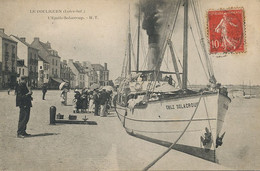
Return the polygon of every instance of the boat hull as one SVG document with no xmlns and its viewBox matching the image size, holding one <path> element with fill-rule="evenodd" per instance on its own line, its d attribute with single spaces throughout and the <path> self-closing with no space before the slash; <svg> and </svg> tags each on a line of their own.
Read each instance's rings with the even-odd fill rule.
<svg viewBox="0 0 260 171">
<path fill-rule="evenodd" d="M 191 151 L 195 151 L 194 155 L 217 163 L 216 155 L 216 139 L 224 132 L 222 128 L 230 100 L 229 98 L 218 93 L 214 93 L 212 94 L 206 94 L 202 95 L 198 94 L 185 97 L 180 97 L 178 98 L 153 101 L 149 101 L 146 106 L 140 107 L 137 106 L 131 109 L 127 107 L 122 107 L 117 104 L 116 111 L 119 118 L 127 132 L 131 135 L 168 147 L 177 140 L 178 140 L 176 144 L 173 148 L 190 154 Z M 205 141 L 207 135 L 210 135 L 210 140 Z M 188 124 L 189 125 L 185 132 L 184 131 Z M 199 154 L 203 152 L 204 154 Z"/>
</svg>

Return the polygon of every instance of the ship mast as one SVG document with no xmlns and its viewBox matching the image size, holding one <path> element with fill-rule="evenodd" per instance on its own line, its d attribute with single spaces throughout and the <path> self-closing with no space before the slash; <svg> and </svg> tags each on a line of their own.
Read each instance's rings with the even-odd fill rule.
<svg viewBox="0 0 260 171">
<path fill-rule="evenodd" d="M 129 58 L 128 65 L 129 63 L 128 69 L 128 73 L 130 76 L 131 72 L 131 35 L 130 20 L 130 4 L 129 6 L 129 31 L 128 36 L 129 50 L 128 48 L 129 52 Z"/>
<path fill-rule="evenodd" d="M 140 0 L 139 1 L 139 7 L 138 11 L 139 9 L 138 16 L 138 32 L 137 47 L 137 63 L 136 70 L 139 71 L 139 48 L 140 44 L 139 46 L 140 40 L 140 12 L 141 14 L 140 9 L 140 4 L 141 6 L 140 1 Z"/>
<path fill-rule="evenodd" d="M 188 0 L 184 0 L 184 33 L 183 37 L 184 35 L 183 46 L 183 67 L 182 84 L 182 89 L 187 89 L 187 83 L 188 67 Z"/>
</svg>

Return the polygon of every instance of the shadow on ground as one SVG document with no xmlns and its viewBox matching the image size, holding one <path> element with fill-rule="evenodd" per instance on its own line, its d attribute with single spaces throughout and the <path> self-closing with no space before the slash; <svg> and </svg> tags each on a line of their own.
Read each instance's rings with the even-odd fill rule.
<svg viewBox="0 0 260 171">
<path fill-rule="evenodd" d="M 38 134 L 32 134 L 29 136 L 25 138 L 28 138 L 36 137 L 45 136 L 58 135 L 60 134 L 58 133 L 42 133 Z"/>
</svg>

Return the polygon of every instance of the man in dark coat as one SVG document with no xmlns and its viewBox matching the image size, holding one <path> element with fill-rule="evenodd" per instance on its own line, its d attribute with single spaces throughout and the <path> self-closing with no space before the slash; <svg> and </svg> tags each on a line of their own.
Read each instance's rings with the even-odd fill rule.
<svg viewBox="0 0 260 171">
<path fill-rule="evenodd" d="M 20 108 L 19 120 L 18 124 L 17 137 L 19 138 L 23 138 L 27 136 L 30 136 L 30 134 L 27 134 L 26 131 L 27 124 L 29 120 L 30 114 L 30 109 L 32 106 L 32 102 L 31 104 L 32 98 L 31 96 L 32 94 L 31 90 L 29 90 L 26 84 L 27 82 L 27 78 L 26 76 L 22 76 L 21 79 L 21 81 L 17 88 L 16 102 L 16 106 Z"/>
<path fill-rule="evenodd" d="M 99 116 L 99 110 L 100 104 L 100 100 L 98 92 L 98 90 L 94 90 L 93 97 L 95 108 L 94 116 L 95 114 L 95 116 Z"/>
<path fill-rule="evenodd" d="M 47 91 L 47 85 L 45 84 L 43 84 L 42 89 L 42 94 L 43 92 L 42 99 L 43 100 L 45 100 L 45 95 Z"/>
</svg>

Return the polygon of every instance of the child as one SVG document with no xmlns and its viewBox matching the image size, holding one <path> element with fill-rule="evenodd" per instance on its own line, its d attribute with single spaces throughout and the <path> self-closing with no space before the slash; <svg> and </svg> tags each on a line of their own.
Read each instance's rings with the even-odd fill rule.
<svg viewBox="0 0 260 171">
<path fill-rule="evenodd" d="M 77 99 L 74 98 L 73 101 L 73 113 L 79 113 L 77 111 L 77 107 L 76 102 L 77 104 Z"/>
</svg>

